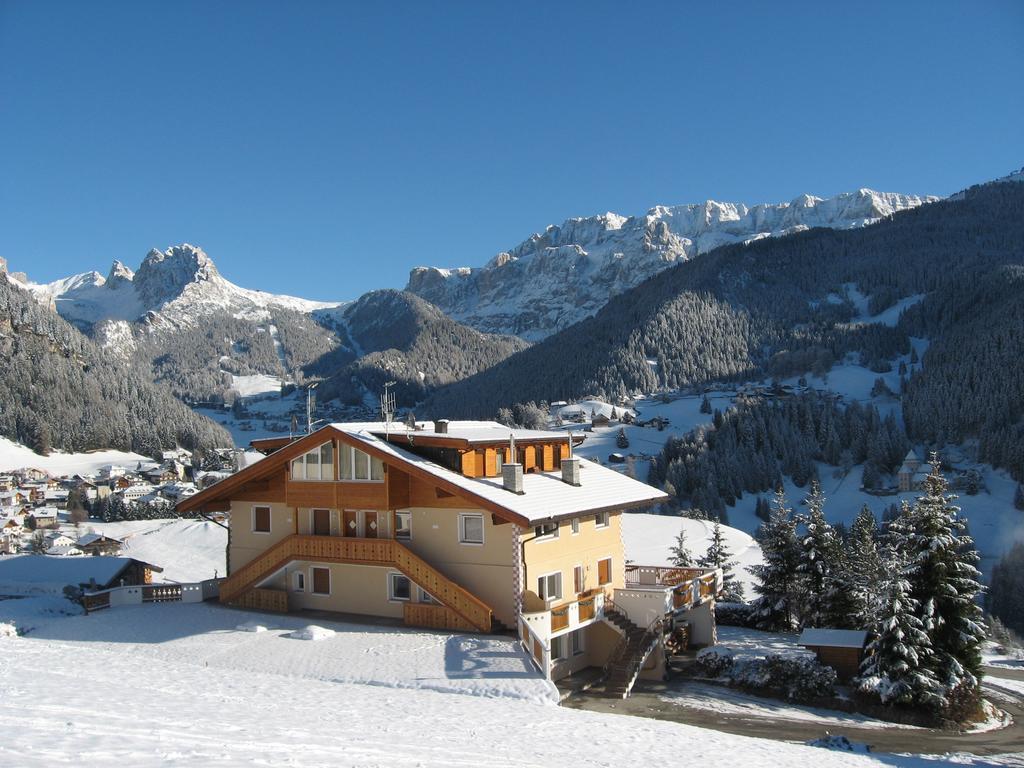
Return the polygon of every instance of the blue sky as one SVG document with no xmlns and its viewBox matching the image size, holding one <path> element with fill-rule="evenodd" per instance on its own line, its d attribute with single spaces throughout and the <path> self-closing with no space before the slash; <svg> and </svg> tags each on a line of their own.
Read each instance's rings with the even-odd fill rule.
<svg viewBox="0 0 1024 768">
<path fill-rule="evenodd" d="M 375 287 L 402 287 L 413 265 L 478 265 L 550 223 L 609 210 L 636 215 L 652 206 L 714 199 L 762 202 L 869 187 L 889 191 L 944 194 L 1024 166 L 1024 3 L 717 3 L 514 3 L 8 2 L 0 0 L 0 255 L 38 281 L 95 268 L 104 273 L 115 257 L 135 268 L 149 249 L 186 241 L 203 246 L 227 277 L 244 286 L 326 300 L 349 299 Z"/>
</svg>

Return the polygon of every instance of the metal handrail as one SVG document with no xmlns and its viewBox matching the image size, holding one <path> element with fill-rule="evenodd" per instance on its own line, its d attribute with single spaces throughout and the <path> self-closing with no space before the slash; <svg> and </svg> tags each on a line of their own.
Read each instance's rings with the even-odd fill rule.
<svg viewBox="0 0 1024 768">
<path fill-rule="evenodd" d="M 646 650 L 654 639 L 663 633 L 665 624 L 664 617 L 658 617 L 649 624 L 641 638 L 640 651 L 630 659 L 626 677 L 628 682 L 639 671 L 639 667 L 649 654 Z M 610 674 L 612 666 L 620 660 L 628 646 L 628 635 L 624 634 L 603 668 L 602 681 L 606 681 Z M 627 681 L 627 691 L 630 686 Z"/>
</svg>

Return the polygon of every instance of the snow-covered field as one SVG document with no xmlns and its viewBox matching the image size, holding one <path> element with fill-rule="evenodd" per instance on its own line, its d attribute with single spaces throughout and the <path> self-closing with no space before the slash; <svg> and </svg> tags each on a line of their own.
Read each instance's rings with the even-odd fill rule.
<svg viewBox="0 0 1024 768">
<path fill-rule="evenodd" d="M 509 639 L 333 624 L 336 635 L 314 643 L 284 636 L 304 622 L 205 605 L 164 604 L 121 608 L 85 616 L 39 619 L 34 630 L 23 637 L 0 637 L 0 764 L 14 766 L 284 765 L 297 766 L 589 766 L 676 765 L 681 760 L 709 768 L 741 764 L 759 766 L 976 765 L 1012 764 L 1012 758 L 929 757 L 853 754 L 727 734 L 659 720 L 563 709 L 552 704 L 552 693 Z M 246 621 L 267 624 L 266 632 L 249 632 L 235 628 Z M 15 601 L 0 601 L 0 623 L 6 606 Z"/>
<path fill-rule="evenodd" d="M 703 555 L 711 542 L 713 523 L 685 518 L 638 513 L 623 515 L 623 537 L 627 559 L 639 565 L 671 565 L 669 547 L 673 545 L 681 529 L 685 530 L 686 544 L 695 558 Z M 753 591 L 754 580 L 746 568 L 763 562 L 760 547 L 750 535 L 731 527 L 722 526 L 723 536 L 738 565 L 735 571 L 736 577 L 744 586 L 746 596 L 749 600 L 756 596 Z"/>
<path fill-rule="evenodd" d="M 242 397 L 250 397 L 260 395 L 279 393 L 282 385 L 282 380 L 278 377 L 264 374 L 243 375 L 232 375 L 232 387 Z"/>
<path fill-rule="evenodd" d="M 54 476 L 91 473 L 106 465 L 115 464 L 134 468 L 140 461 L 148 463 L 153 459 L 136 453 L 110 450 L 71 454 L 54 451 L 48 456 L 42 456 L 22 445 L 0 436 L 0 473 L 23 468 L 36 468 L 47 472 Z"/>
</svg>

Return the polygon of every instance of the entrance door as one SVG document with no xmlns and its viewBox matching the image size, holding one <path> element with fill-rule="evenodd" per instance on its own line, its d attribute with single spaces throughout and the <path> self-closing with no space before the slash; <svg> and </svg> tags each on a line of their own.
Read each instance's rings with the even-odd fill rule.
<svg viewBox="0 0 1024 768">
<path fill-rule="evenodd" d="M 326 509 L 315 509 L 312 511 L 313 517 L 313 534 L 327 536 L 331 534 L 330 525 L 330 510 Z"/>
<path fill-rule="evenodd" d="M 344 510 L 343 515 L 343 535 L 350 537 L 358 537 L 358 529 L 357 512 L 353 510 Z"/>
<path fill-rule="evenodd" d="M 364 514 L 364 536 L 367 538 L 378 538 L 378 515 L 376 511 L 366 511 Z"/>
</svg>

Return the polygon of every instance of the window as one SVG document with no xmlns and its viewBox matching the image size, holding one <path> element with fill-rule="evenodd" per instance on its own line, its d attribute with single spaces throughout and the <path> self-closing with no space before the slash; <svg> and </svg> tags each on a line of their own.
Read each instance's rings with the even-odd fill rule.
<svg viewBox="0 0 1024 768">
<path fill-rule="evenodd" d="M 567 658 L 566 651 L 566 635 L 561 635 L 556 637 L 551 638 L 550 651 L 552 661 Z"/>
<path fill-rule="evenodd" d="M 384 466 L 382 461 L 352 446 L 345 445 L 340 447 L 339 456 L 339 472 L 341 480 L 373 481 L 380 482 L 384 480 Z"/>
<path fill-rule="evenodd" d="M 412 585 L 410 580 L 405 575 L 398 573 L 391 573 L 389 576 L 389 600 L 396 601 L 409 601 L 411 598 Z"/>
<path fill-rule="evenodd" d="M 319 595 L 330 595 L 330 569 L 323 567 L 311 567 L 312 583 L 312 593 Z"/>
<path fill-rule="evenodd" d="M 291 464 L 291 480 L 329 481 L 334 479 L 333 456 L 333 442 L 327 442 L 315 449 L 293 460 Z"/>
<path fill-rule="evenodd" d="M 465 544 L 478 544 L 482 545 L 484 542 L 484 524 L 482 515 L 474 514 L 461 514 L 459 517 L 459 542 Z"/>
<path fill-rule="evenodd" d="M 577 630 L 569 633 L 569 639 L 570 651 L 573 656 L 581 655 L 584 651 L 583 630 Z"/>
<path fill-rule="evenodd" d="M 610 583 L 612 580 L 612 572 L 611 567 L 612 563 L 611 558 L 607 558 L 598 561 L 598 580 L 599 584 L 604 585 Z"/>
<path fill-rule="evenodd" d="M 574 580 L 574 592 L 578 594 L 585 590 L 585 578 L 584 567 L 581 565 L 576 565 L 573 570 Z"/>
<path fill-rule="evenodd" d="M 572 535 L 578 535 L 580 531 L 580 522 L 579 518 L 573 518 L 571 521 L 571 531 Z"/>
<path fill-rule="evenodd" d="M 548 522 L 535 527 L 535 538 L 557 538 L 559 534 L 559 527 L 557 522 Z"/>
<path fill-rule="evenodd" d="M 424 590 L 420 589 L 420 602 L 424 604 L 431 604 L 435 605 L 440 603 L 428 593 Z"/>
<path fill-rule="evenodd" d="M 411 525 L 412 513 L 409 511 L 395 511 L 395 528 L 394 537 L 397 539 L 409 540 L 411 537 Z"/>
<path fill-rule="evenodd" d="M 609 526 L 609 512 L 600 512 L 595 515 L 595 526 L 599 528 L 603 528 Z"/>
<path fill-rule="evenodd" d="M 561 582 L 561 572 L 557 572 L 538 577 L 538 595 L 543 599 L 547 601 L 560 599 L 562 595 Z"/>
<path fill-rule="evenodd" d="M 252 530 L 256 533 L 265 533 L 269 534 L 271 531 L 271 508 L 268 506 L 258 506 L 253 508 L 253 521 Z"/>
<path fill-rule="evenodd" d="M 293 580 L 294 587 L 294 591 L 299 592 L 303 592 L 305 588 L 305 574 L 301 572 L 295 572 Z"/>
</svg>

